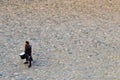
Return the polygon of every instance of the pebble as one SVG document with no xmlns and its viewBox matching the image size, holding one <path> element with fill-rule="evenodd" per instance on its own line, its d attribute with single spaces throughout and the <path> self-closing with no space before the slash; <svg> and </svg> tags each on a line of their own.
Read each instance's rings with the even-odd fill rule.
<svg viewBox="0 0 120 80">
<path fill-rule="evenodd" d="M 17 76 L 20 74 L 16 72 L 15 71 L 14 75 Z"/>
<path fill-rule="evenodd" d="M 72 54 L 72 52 L 69 48 L 68 50 L 68 54 Z"/>
<path fill-rule="evenodd" d="M 29 78 L 26 80 L 35 80 L 33 78 Z"/>
<path fill-rule="evenodd" d="M 3 75 L 1 71 L 0 73 L 0 77 L 4 76 Z"/>
</svg>

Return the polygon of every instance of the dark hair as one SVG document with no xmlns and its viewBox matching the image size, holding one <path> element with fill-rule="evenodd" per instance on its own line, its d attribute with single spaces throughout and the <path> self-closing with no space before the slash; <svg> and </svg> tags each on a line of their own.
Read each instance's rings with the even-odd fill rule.
<svg viewBox="0 0 120 80">
<path fill-rule="evenodd" d="M 27 44 L 29 44 L 29 41 L 26 41 Z"/>
</svg>

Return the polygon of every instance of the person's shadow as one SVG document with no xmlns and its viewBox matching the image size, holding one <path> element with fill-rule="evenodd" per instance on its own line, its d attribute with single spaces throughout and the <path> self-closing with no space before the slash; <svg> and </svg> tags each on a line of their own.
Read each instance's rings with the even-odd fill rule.
<svg viewBox="0 0 120 80">
<path fill-rule="evenodd" d="M 48 66 L 49 65 L 49 61 L 47 57 L 46 58 L 42 58 L 39 54 L 37 54 L 33 56 L 32 66 L 39 67 Z"/>
</svg>

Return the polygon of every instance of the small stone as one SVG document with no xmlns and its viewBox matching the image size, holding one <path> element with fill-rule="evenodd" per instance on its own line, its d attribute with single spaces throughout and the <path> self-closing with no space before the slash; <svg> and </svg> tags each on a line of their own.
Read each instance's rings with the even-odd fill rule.
<svg viewBox="0 0 120 80">
<path fill-rule="evenodd" d="M 18 76 L 20 74 L 18 73 L 14 73 L 15 76 Z"/>
<path fill-rule="evenodd" d="M 36 41 L 36 38 L 31 38 L 30 40 Z"/>
<path fill-rule="evenodd" d="M 89 57 L 92 57 L 94 55 L 89 55 Z"/>
<path fill-rule="evenodd" d="M 33 80 L 33 78 L 29 78 L 26 80 Z"/>
<path fill-rule="evenodd" d="M 69 48 L 68 50 L 68 54 L 72 54 L 72 52 Z"/>
<path fill-rule="evenodd" d="M 0 73 L 0 77 L 4 76 L 3 75 L 1 71 Z"/>
<path fill-rule="evenodd" d="M 70 54 L 72 54 L 72 52 L 67 52 Z"/>
</svg>

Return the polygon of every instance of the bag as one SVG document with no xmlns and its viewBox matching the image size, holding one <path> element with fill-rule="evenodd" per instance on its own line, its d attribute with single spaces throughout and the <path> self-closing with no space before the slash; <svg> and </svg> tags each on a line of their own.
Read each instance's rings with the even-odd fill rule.
<svg viewBox="0 0 120 80">
<path fill-rule="evenodd" d="M 21 59 L 25 59 L 26 57 L 25 52 L 20 53 L 19 55 Z"/>
</svg>

